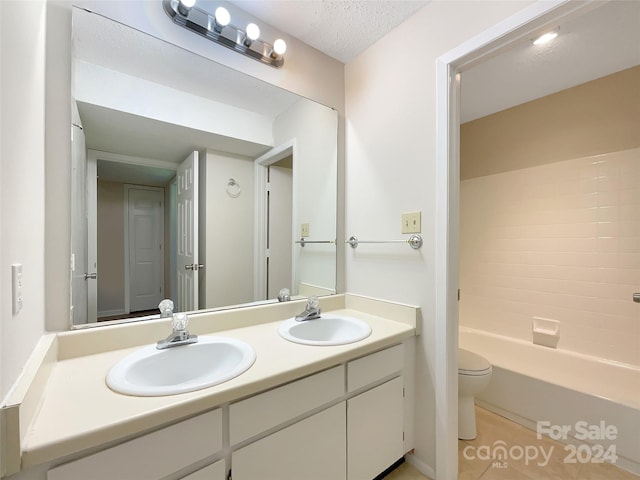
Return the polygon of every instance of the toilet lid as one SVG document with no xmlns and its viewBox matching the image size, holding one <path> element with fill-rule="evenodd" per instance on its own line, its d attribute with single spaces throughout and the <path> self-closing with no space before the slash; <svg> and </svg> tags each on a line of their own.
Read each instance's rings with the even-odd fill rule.
<svg viewBox="0 0 640 480">
<path fill-rule="evenodd" d="M 483 375 L 489 373 L 491 370 L 491 364 L 487 359 L 473 352 L 458 348 L 458 368 L 459 374 L 468 375 Z"/>
</svg>

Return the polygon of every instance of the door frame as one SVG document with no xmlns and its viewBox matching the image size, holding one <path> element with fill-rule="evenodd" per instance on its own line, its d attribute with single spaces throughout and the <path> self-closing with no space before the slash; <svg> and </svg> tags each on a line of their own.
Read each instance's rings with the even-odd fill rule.
<svg viewBox="0 0 640 480">
<path fill-rule="evenodd" d="M 436 60 L 436 163 L 435 274 L 436 278 L 435 307 L 435 436 L 439 439 L 436 443 L 436 480 L 457 479 L 458 465 L 457 430 L 458 388 L 457 354 L 458 344 L 458 320 L 459 254 L 458 247 L 459 225 L 459 177 L 460 73 L 508 49 L 512 45 L 570 17 L 582 14 L 595 7 L 593 2 L 571 2 L 567 0 L 552 0 L 536 2 L 441 56 Z"/>
<path fill-rule="evenodd" d="M 293 157 L 292 190 L 292 237 L 295 237 L 295 220 L 297 216 L 297 192 L 296 157 L 297 153 L 296 140 L 292 139 L 272 148 L 266 153 L 254 160 L 254 227 L 254 288 L 253 301 L 265 300 L 267 295 L 266 266 L 267 251 L 265 247 L 267 240 L 267 208 L 266 195 L 267 167 L 291 155 Z M 297 277 L 296 258 L 292 251 L 292 284 L 297 285 Z"/>
<path fill-rule="evenodd" d="M 166 248 L 164 236 L 164 212 L 165 208 L 164 201 L 164 189 L 160 187 L 154 187 L 131 184 L 124 184 L 124 223 L 124 296 L 125 294 L 124 303 L 125 314 L 130 314 L 130 259 L 129 250 L 131 241 L 129 227 L 129 192 L 132 190 L 146 190 L 159 192 L 161 200 L 160 223 L 160 229 L 161 233 L 160 237 L 162 244 L 162 253 L 160 256 L 160 278 L 163 295 L 165 294 L 164 270 L 165 268 L 165 250 Z"/>
<path fill-rule="evenodd" d="M 95 166 L 96 178 L 96 185 L 91 189 L 87 189 L 87 221 L 89 226 L 94 225 L 97 231 L 97 161 L 101 160 L 132 165 L 170 169 L 176 170 L 177 164 L 160 160 L 152 159 L 102 151 L 93 149 L 87 149 L 87 162 L 91 163 Z M 123 307 L 123 311 L 114 312 L 114 314 L 126 314 L 130 313 L 129 306 L 128 273 L 124 273 L 127 278 L 122 279 L 127 282 L 125 285 L 125 301 Z M 96 240 L 93 247 L 96 251 L 95 259 L 97 263 L 97 233 L 95 234 Z M 128 272 L 128 263 L 125 263 L 125 272 Z M 125 249 L 125 256 L 129 255 Z M 89 251 L 92 246 L 88 246 Z M 96 296 L 96 306 L 97 304 L 97 294 Z"/>
</svg>

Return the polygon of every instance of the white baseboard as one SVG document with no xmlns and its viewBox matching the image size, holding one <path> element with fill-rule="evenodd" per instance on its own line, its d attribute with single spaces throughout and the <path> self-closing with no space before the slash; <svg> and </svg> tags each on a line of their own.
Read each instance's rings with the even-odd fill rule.
<svg viewBox="0 0 640 480">
<path fill-rule="evenodd" d="M 412 453 L 408 453 L 405 457 L 405 460 L 419 471 L 424 475 L 431 479 L 435 479 L 435 469 L 429 465 L 426 464 L 420 460 Z"/>
</svg>

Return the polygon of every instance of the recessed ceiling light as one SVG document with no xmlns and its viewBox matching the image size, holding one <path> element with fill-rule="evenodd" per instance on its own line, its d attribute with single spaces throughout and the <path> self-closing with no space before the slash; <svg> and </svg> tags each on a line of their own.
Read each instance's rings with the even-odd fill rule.
<svg viewBox="0 0 640 480">
<path fill-rule="evenodd" d="M 558 36 L 558 32 L 556 31 L 552 31 L 554 32 L 548 32 L 540 36 L 533 41 L 534 46 L 535 45 L 540 45 L 545 44 L 552 40 Z"/>
</svg>

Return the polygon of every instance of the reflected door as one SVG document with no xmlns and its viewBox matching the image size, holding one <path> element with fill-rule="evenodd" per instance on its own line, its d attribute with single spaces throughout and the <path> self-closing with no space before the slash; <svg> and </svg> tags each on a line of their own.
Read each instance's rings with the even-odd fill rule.
<svg viewBox="0 0 640 480">
<path fill-rule="evenodd" d="M 190 311 L 198 309 L 198 272 L 200 267 L 198 260 L 198 152 L 194 151 L 178 168 L 176 177 L 177 183 L 177 253 L 176 257 L 177 269 L 177 288 L 176 311 Z"/>
<path fill-rule="evenodd" d="M 71 258 L 72 320 L 74 325 L 88 323 L 88 281 L 95 282 L 91 277 L 91 268 L 88 264 L 87 251 L 88 234 L 87 219 L 87 202 L 85 186 L 86 176 L 86 148 L 84 133 L 81 126 L 74 123 L 72 129 L 72 150 L 71 160 L 72 164 L 71 215 L 73 227 L 71 241 Z"/>
<path fill-rule="evenodd" d="M 164 298 L 164 248 L 163 244 L 164 234 L 163 220 L 164 214 L 162 189 L 141 187 L 130 187 L 128 191 L 128 205 L 129 263 L 130 293 L 130 312 L 156 309 L 159 303 Z"/>
<path fill-rule="evenodd" d="M 292 289 L 292 253 L 293 249 L 292 238 L 292 185 L 293 169 L 273 165 L 268 168 L 268 231 L 267 286 L 267 298 L 276 298 L 282 288 Z"/>
</svg>

